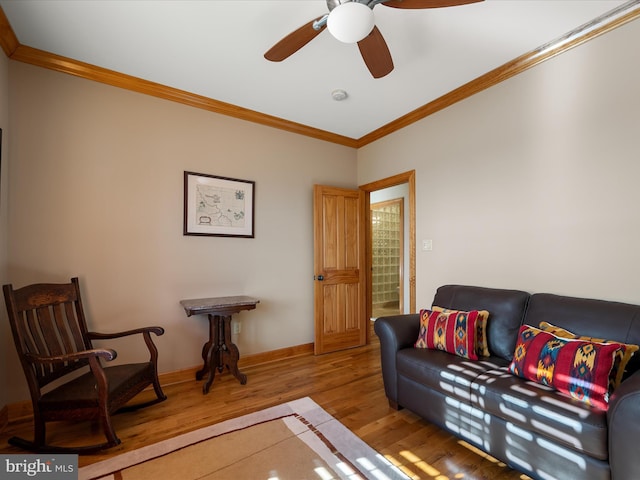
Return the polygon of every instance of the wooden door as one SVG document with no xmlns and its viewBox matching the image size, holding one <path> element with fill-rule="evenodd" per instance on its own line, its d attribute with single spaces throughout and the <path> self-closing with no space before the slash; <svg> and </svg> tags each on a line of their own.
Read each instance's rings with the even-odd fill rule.
<svg viewBox="0 0 640 480">
<path fill-rule="evenodd" d="M 327 186 L 314 185 L 314 281 L 315 355 L 364 345 L 366 340 L 365 247 L 365 232 L 364 217 L 365 196 L 363 191 L 345 189 Z"/>
</svg>

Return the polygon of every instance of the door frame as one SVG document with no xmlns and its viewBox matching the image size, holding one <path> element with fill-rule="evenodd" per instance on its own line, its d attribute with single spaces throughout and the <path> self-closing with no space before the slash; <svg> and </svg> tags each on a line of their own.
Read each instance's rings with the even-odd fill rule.
<svg viewBox="0 0 640 480">
<path fill-rule="evenodd" d="M 366 184 L 359 186 L 359 189 L 365 191 L 365 223 L 366 289 L 366 318 L 371 319 L 372 287 L 372 230 L 371 226 L 370 197 L 371 192 L 402 184 L 407 183 L 409 188 L 409 196 L 408 200 L 409 212 L 409 286 L 409 313 L 415 313 L 416 309 L 416 269 L 415 262 L 416 258 L 415 189 L 415 169 L 407 172 L 402 173 Z M 367 344 L 369 341 L 369 329 L 367 329 Z"/>
</svg>

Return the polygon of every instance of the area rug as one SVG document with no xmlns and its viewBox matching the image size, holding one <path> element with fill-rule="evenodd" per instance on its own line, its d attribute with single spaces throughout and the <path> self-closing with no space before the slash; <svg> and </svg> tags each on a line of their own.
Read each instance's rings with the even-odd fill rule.
<svg viewBox="0 0 640 480">
<path fill-rule="evenodd" d="M 302 480 L 361 479 L 390 480 L 409 479 L 404 474 L 308 397 L 300 399 L 217 424 L 111 458 L 79 469 L 79 480 L 138 480 L 142 479 L 219 480 Z"/>
</svg>

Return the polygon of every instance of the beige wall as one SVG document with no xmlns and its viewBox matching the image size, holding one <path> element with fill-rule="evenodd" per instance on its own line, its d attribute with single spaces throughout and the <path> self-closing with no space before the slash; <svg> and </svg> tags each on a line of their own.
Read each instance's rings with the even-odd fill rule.
<svg viewBox="0 0 640 480">
<path fill-rule="evenodd" d="M 261 301 L 256 310 L 237 315 L 243 329 L 236 342 L 244 355 L 313 342 L 313 280 L 312 186 L 316 183 L 348 187 L 356 187 L 356 150 L 231 118 L 20 63 L 10 61 L 11 117 L 11 150 L 8 278 L 16 287 L 36 281 L 67 281 L 71 276 L 79 275 L 92 330 L 113 331 L 149 324 L 163 325 L 167 333 L 159 339 L 161 373 L 199 365 L 208 325 L 205 316 L 187 317 L 179 304 L 180 299 L 241 294 L 256 296 Z M 255 239 L 183 236 L 183 170 L 256 181 Z M 9 400 L 25 398 L 26 389 L 13 354 L 8 372 Z"/>
<path fill-rule="evenodd" d="M 640 20 L 636 20 L 400 131 L 358 151 L 358 182 L 363 184 L 407 170 L 416 169 L 417 208 L 417 308 L 430 306 L 436 287 L 447 282 L 560 293 L 640 303 L 639 249 L 640 161 L 638 140 L 640 133 L 640 64 L 637 60 L 640 41 Z M 433 252 L 420 251 L 421 239 L 433 239 Z"/>
</svg>

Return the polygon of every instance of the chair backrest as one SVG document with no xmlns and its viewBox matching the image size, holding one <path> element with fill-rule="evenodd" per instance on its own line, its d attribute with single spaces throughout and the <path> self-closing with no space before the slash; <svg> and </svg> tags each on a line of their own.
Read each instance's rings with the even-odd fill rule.
<svg viewBox="0 0 640 480">
<path fill-rule="evenodd" d="M 81 302 L 78 278 L 72 278 L 69 284 L 33 284 L 14 290 L 10 284 L 3 287 L 6 305 L 16 348 L 32 394 L 49 383 L 71 372 L 88 364 L 87 359 L 54 361 L 45 363 L 34 363 L 30 361 L 31 356 L 59 357 L 92 348 L 86 334 L 87 328 Z"/>
</svg>

